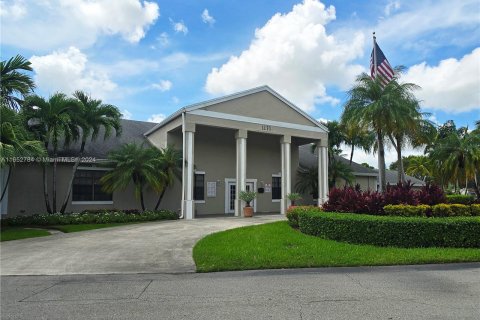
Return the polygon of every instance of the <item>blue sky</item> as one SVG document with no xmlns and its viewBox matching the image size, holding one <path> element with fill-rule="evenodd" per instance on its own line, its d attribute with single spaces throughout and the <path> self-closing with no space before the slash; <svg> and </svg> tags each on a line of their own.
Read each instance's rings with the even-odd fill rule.
<svg viewBox="0 0 480 320">
<path fill-rule="evenodd" d="M 6 0 L 1 4 L 1 60 L 19 53 L 32 60 L 38 86 L 37 93 L 47 96 L 56 91 L 68 93 L 81 89 L 118 106 L 130 119 L 158 121 L 182 106 L 260 85 L 267 84 L 317 119 L 339 119 L 346 92 L 353 82 L 355 75 L 368 69 L 372 30 L 376 31 L 379 44 L 392 65 L 405 65 L 407 69 L 404 79 L 418 84 L 424 88 L 416 94 L 422 100 L 424 111 L 432 113 L 431 119 L 440 123 L 452 118 L 459 125 L 472 127 L 475 120 L 480 119 L 480 1 L 314 1 L 218 1 L 60 0 Z M 359 154 L 356 160 L 374 163 L 372 156 Z"/>
</svg>

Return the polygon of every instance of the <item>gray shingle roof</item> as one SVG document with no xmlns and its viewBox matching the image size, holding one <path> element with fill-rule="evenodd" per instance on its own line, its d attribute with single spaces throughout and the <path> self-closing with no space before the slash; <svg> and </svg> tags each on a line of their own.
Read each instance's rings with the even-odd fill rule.
<svg viewBox="0 0 480 320">
<path fill-rule="evenodd" d="M 114 131 L 110 137 L 104 140 L 104 131 L 102 129 L 98 137 L 95 141 L 88 141 L 86 145 L 83 157 L 93 157 L 97 159 L 106 159 L 109 152 L 118 148 L 125 143 L 130 143 L 134 142 L 139 144 L 148 143 L 143 134 L 156 125 L 155 123 L 140 121 L 121 119 L 122 133 L 119 137 L 116 137 Z M 60 157 L 72 157 L 79 156 L 80 142 L 78 141 L 65 150 L 62 150 L 59 154 Z"/>
</svg>

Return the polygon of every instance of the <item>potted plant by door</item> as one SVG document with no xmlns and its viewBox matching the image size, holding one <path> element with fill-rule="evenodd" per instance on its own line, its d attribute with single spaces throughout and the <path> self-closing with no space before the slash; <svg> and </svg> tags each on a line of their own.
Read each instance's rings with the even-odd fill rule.
<svg viewBox="0 0 480 320">
<path fill-rule="evenodd" d="M 287 196 L 287 197 L 291 202 L 291 204 L 289 208 L 291 207 L 295 207 L 295 202 L 302 199 L 301 195 L 298 193 L 289 193 Z"/>
<path fill-rule="evenodd" d="M 252 217 L 253 215 L 253 207 L 250 206 L 250 203 L 256 198 L 257 194 L 256 192 L 250 191 L 241 191 L 239 197 L 242 200 L 246 202 L 246 206 L 243 209 L 244 217 Z"/>
</svg>

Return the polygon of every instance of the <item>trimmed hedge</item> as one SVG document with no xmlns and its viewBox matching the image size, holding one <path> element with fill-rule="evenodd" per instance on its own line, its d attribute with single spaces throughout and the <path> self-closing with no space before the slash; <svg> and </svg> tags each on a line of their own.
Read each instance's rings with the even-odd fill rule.
<svg viewBox="0 0 480 320">
<path fill-rule="evenodd" d="M 420 217 L 426 217 L 429 213 L 431 211 L 431 207 L 427 205 L 388 205 L 384 207 L 384 211 L 386 215 L 393 216 L 400 216 L 411 217 L 415 216 Z"/>
<path fill-rule="evenodd" d="M 393 216 L 402 216 L 411 217 L 415 216 L 424 217 L 449 217 L 472 216 L 480 216 L 480 205 L 476 204 L 471 205 L 453 204 L 438 204 L 433 206 L 423 205 L 388 205 L 384 207 L 384 211 L 386 215 Z"/>
<path fill-rule="evenodd" d="M 304 212 L 323 212 L 322 208 L 313 206 L 292 206 L 288 208 L 286 215 L 288 222 L 289 225 L 294 228 L 298 228 L 298 219 L 299 213 Z"/>
<path fill-rule="evenodd" d="M 416 247 L 461 247 L 480 248 L 480 217 L 468 217 L 435 219 L 420 217 L 394 217 L 341 213 L 314 212 L 307 211 L 299 213 L 299 228 L 301 232 L 311 235 L 334 240 L 357 244 L 368 244 L 378 246 L 390 246 L 411 248 Z"/>
<path fill-rule="evenodd" d="M 131 213 L 126 213 L 121 211 L 97 213 L 83 213 L 61 214 L 48 214 L 24 216 L 20 216 L 3 219 L 1 221 L 3 226 L 43 225 L 41 226 L 54 225 L 86 224 L 123 223 L 128 222 L 166 220 L 173 220 L 178 219 L 178 214 L 172 211 L 162 210 L 158 211 L 145 211 L 137 214 Z"/>
<path fill-rule="evenodd" d="M 446 197 L 447 203 L 454 204 L 460 204 L 469 205 L 473 203 L 475 199 L 474 196 L 470 195 L 465 195 L 454 194 L 450 195 L 446 195 Z"/>
</svg>

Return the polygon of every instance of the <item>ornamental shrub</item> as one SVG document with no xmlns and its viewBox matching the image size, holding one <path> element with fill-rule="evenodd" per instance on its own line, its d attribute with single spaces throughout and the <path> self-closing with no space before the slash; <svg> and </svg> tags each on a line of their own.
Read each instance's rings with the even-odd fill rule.
<svg viewBox="0 0 480 320">
<path fill-rule="evenodd" d="M 400 182 L 396 184 L 398 185 L 392 186 L 388 185 L 384 193 L 385 203 L 394 205 L 399 204 L 415 205 L 419 203 L 418 202 L 416 195 L 413 189 L 412 190 L 412 185 L 410 181 L 404 183 Z"/>
<path fill-rule="evenodd" d="M 445 217 L 466 216 L 470 216 L 471 214 L 471 210 L 470 206 L 465 205 L 461 204 L 436 204 L 438 205 L 432 206 L 432 213 L 431 213 L 433 217 Z"/>
<path fill-rule="evenodd" d="M 406 205 L 400 204 L 402 205 L 388 205 L 384 207 L 384 211 L 386 215 L 393 216 L 402 216 L 411 217 L 415 216 L 420 217 L 425 217 L 430 214 L 431 207 L 427 205 Z"/>
<path fill-rule="evenodd" d="M 310 206 L 298 206 L 296 207 L 290 207 L 287 211 L 286 215 L 288 220 L 289 225 L 293 227 L 294 228 L 298 228 L 298 217 L 301 212 L 322 212 L 322 210 L 320 207 Z"/>
<path fill-rule="evenodd" d="M 418 203 L 432 206 L 441 203 L 445 203 L 446 201 L 446 197 L 444 192 L 440 186 L 427 182 L 425 186 L 424 186 L 418 191 L 415 194 Z"/>
<path fill-rule="evenodd" d="M 321 213 L 308 211 L 299 213 L 299 230 L 304 233 L 328 239 L 358 244 L 367 244 L 379 246 L 414 247 L 451 247 L 480 248 L 480 217 L 464 217 L 433 219 L 422 217 L 402 217 L 359 215 L 325 212 Z"/>
<path fill-rule="evenodd" d="M 165 220 L 173 220 L 178 219 L 178 214 L 172 211 L 164 210 L 158 211 L 146 211 L 136 214 L 119 211 L 92 213 L 51 214 L 39 214 L 27 216 L 19 216 L 3 219 L 2 220 L 2 225 L 9 226 L 36 225 L 43 225 L 41 226 L 54 225 L 83 224 L 125 223 L 124 222 L 146 221 Z"/>
<path fill-rule="evenodd" d="M 450 195 L 447 195 L 446 198 L 447 201 L 445 202 L 452 204 L 461 204 L 468 205 L 473 203 L 475 199 L 474 200 L 474 196 L 470 195 L 465 195 L 454 194 Z"/>
<path fill-rule="evenodd" d="M 470 207 L 471 211 L 471 215 L 474 216 L 480 216 L 480 204 L 472 204 Z"/>
</svg>

